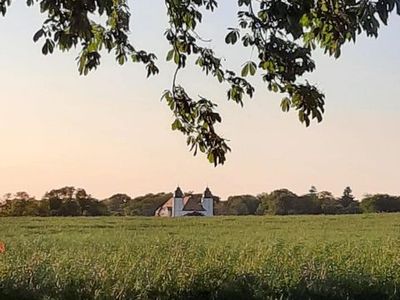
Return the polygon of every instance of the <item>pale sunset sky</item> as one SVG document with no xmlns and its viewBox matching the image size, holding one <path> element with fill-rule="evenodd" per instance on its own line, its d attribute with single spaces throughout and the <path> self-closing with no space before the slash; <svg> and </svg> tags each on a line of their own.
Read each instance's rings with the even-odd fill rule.
<svg viewBox="0 0 400 300">
<path fill-rule="evenodd" d="M 23 1 L 14 1 L 6 18 L 0 17 L 0 35 L 2 39 L 0 50 L 0 195 L 10 192 L 25 191 L 39 198 L 48 190 L 65 186 L 82 187 L 100 200 L 118 192 L 136 196 L 150 192 L 173 191 L 178 183 L 185 191 L 203 191 L 208 184 L 213 193 L 225 199 L 229 195 L 266 192 L 285 187 L 299 194 L 306 193 L 312 184 L 319 190 L 328 190 L 339 196 L 348 184 L 359 198 L 366 193 L 400 194 L 400 58 L 400 17 L 393 15 L 388 27 L 382 27 L 378 40 L 360 37 L 356 45 L 350 44 L 344 47 L 341 58 L 336 61 L 319 53 L 315 56 L 318 70 L 305 78 L 318 83 L 319 88 L 326 93 L 327 106 L 324 121 L 307 128 L 300 124 L 295 113 L 282 113 L 279 106 L 281 96 L 270 93 L 257 76 L 250 80 L 258 87 L 254 99 L 246 101 L 244 109 L 226 100 L 226 86 L 206 77 L 196 67 L 190 67 L 181 73 L 179 79 L 193 95 L 202 95 L 218 102 L 223 121 L 219 129 L 230 142 L 232 150 L 225 165 L 216 168 L 207 161 L 204 155 L 193 157 L 180 133 L 171 131 L 172 115 L 165 102 L 159 102 L 163 90 L 170 87 L 174 66 L 164 63 L 168 45 L 163 35 L 166 24 L 165 8 L 162 0 L 132 1 L 132 39 L 135 46 L 156 51 L 161 74 L 146 80 L 143 66 L 129 63 L 121 67 L 104 52 L 101 68 L 85 77 L 78 75 L 75 59 L 76 53 L 57 53 L 46 57 L 41 54 L 41 43 L 34 44 L 31 37 L 40 27 L 42 18 L 37 7 L 27 8 Z M 203 17 L 208 22 L 199 29 L 200 35 L 213 40 L 212 46 L 218 55 L 225 58 L 225 65 L 239 72 L 242 63 L 251 58 L 251 51 L 225 45 L 223 41 L 228 27 L 236 27 L 235 5 L 229 1 L 218 1 L 222 4 L 215 14 Z"/>
</svg>

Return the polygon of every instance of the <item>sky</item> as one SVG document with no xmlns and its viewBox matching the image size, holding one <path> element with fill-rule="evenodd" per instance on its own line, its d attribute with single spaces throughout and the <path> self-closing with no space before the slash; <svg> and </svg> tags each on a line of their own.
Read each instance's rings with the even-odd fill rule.
<svg viewBox="0 0 400 300">
<path fill-rule="evenodd" d="M 226 87 L 207 77 L 194 67 L 190 67 L 177 78 L 192 94 L 205 96 L 216 101 L 224 122 L 217 128 L 229 140 L 232 150 L 225 165 L 214 168 L 202 154 L 194 158 L 188 149 L 183 135 L 170 129 L 173 118 L 165 102 L 160 101 L 162 92 L 170 87 L 174 66 L 164 62 L 168 46 L 163 34 L 167 24 L 163 0 L 132 1 L 132 28 L 131 39 L 136 47 L 153 50 L 158 56 L 161 73 L 147 80 L 142 65 L 128 64 L 121 67 L 109 55 L 103 54 L 101 68 L 85 77 L 78 74 L 75 58 L 77 53 L 56 53 L 48 57 L 41 54 L 41 44 L 33 44 L 32 37 L 40 27 L 42 18 L 37 7 L 26 8 L 23 1 L 14 2 L 6 18 L 0 18 L 0 141 L 0 195 L 10 192 L 25 191 L 39 198 L 48 190 L 65 186 L 81 187 L 100 200 L 118 192 L 136 196 L 151 192 L 172 192 L 179 184 L 184 191 L 202 192 L 208 185 L 213 193 L 225 199 L 230 195 L 245 194 L 257 194 L 281 188 L 287 188 L 299 194 L 306 193 L 312 184 L 319 190 L 328 190 L 339 196 L 346 186 L 351 186 L 357 198 L 369 193 L 400 194 L 400 98 L 400 64 L 399 17 L 393 15 L 388 27 L 382 27 L 378 40 L 361 36 L 356 44 L 345 45 L 339 60 L 328 57 L 317 51 L 315 55 L 317 71 L 304 77 L 314 83 L 326 94 L 326 113 L 323 122 L 307 128 L 298 122 L 296 112 L 282 113 L 279 106 L 280 96 L 269 92 L 258 76 L 251 79 L 257 90 L 254 98 L 245 102 L 244 108 L 226 100 Z M 211 47 L 224 59 L 224 65 L 239 72 L 242 63 L 253 57 L 250 50 L 225 45 L 223 41 L 228 27 L 236 27 L 235 6 L 220 0 L 221 5 L 214 15 L 205 15 L 207 22 L 198 29 L 203 37 L 212 39 Z"/>
</svg>

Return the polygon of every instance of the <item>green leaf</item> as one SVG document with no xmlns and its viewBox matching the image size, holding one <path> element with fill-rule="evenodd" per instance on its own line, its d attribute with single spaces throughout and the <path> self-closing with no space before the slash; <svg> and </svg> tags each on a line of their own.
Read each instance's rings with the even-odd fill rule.
<svg viewBox="0 0 400 300">
<path fill-rule="evenodd" d="M 242 69 L 241 73 L 242 77 L 245 77 L 249 75 L 254 76 L 256 72 L 257 68 L 257 66 L 254 62 L 250 61 L 251 62 L 247 62 Z"/>
<path fill-rule="evenodd" d="M 222 83 L 224 80 L 224 75 L 222 70 L 218 69 L 216 72 L 216 76 L 217 76 L 219 82 Z"/>
<path fill-rule="evenodd" d="M 182 126 L 181 122 L 177 119 L 172 123 L 171 127 L 173 131 L 174 130 L 179 130 Z"/>
<path fill-rule="evenodd" d="M 281 107 L 283 112 L 288 112 L 290 109 L 291 102 L 289 98 L 287 97 L 285 97 L 281 102 Z"/>
<path fill-rule="evenodd" d="M 179 52 L 178 51 L 174 51 L 174 62 L 177 64 L 179 64 L 180 58 Z"/>
<path fill-rule="evenodd" d="M 166 60 L 169 61 L 171 61 L 174 56 L 174 49 L 173 49 L 168 52 Z"/>
<path fill-rule="evenodd" d="M 239 32 L 235 29 L 231 29 L 231 30 L 227 35 L 225 39 L 225 41 L 227 44 L 231 44 L 233 45 L 238 41 L 239 37 Z"/>
<path fill-rule="evenodd" d="M 40 29 L 40 30 L 36 32 L 33 38 L 33 41 L 36 42 L 41 38 L 44 34 L 45 33 L 43 29 Z"/>
<path fill-rule="evenodd" d="M 251 75 L 254 76 L 256 72 L 257 66 L 254 62 L 250 62 L 249 65 L 249 70 Z"/>
<path fill-rule="evenodd" d="M 305 116 L 304 111 L 301 110 L 301 112 L 300 110 L 298 114 L 300 122 L 303 123 L 304 123 L 305 119 Z"/>
<path fill-rule="evenodd" d="M 215 165 L 215 158 L 213 153 L 211 151 L 208 155 L 208 159 L 210 163 L 214 163 Z"/>
<path fill-rule="evenodd" d="M 246 65 L 242 68 L 241 75 L 243 77 L 244 77 L 248 76 L 249 72 L 249 64 L 244 64 Z"/>
</svg>

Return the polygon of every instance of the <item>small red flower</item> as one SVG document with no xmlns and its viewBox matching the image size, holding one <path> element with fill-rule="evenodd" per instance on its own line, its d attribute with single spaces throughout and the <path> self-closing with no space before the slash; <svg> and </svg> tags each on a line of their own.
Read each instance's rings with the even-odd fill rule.
<svg viewBox="0 0 400 300">
<path fill-rule="evenodd" d="M 0 242 L 0 254 L 5 252 L 6 248 L 4 243 L 2 242 Z"/>
</svg>

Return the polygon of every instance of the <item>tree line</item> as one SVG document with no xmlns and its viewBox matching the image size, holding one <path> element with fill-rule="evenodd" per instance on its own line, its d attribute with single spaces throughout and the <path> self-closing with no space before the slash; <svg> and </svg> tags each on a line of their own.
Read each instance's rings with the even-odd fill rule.
<svg viewBox="0 0 400 300">
<path fill-rule="evenodd" d="M 318 192 L 313 186 L 306 195 L 298 195 L 287 189 L 281 189 L 268 193 L 263 193 L 259 195 L 241 195 L 231 196 L 225 201 L 221 201 L 219 197 L 214 197 L 214 215 L 312 215 L 323 214 L 328 215 L 391 212 L 400 212 L 400 197 L 384 194 L 366 195 L 359 201 L 353 195 L 350 187 L 346 187 L 341 197 L 335 197 L 331 192 L 325 191 Z M 65 187 L 48 191 L 39 201 L 25 192 L 4 195 L 0 203 L 0 216 L 112 216 L 154 216 L 156 210 L 164 203 L 174 195 L 170 193 L 152 193 L 133 198 L 125 194 L 116 194 L 104 200 L 95 199 L 83 189 L 72 187 Z"/>
</svg>

